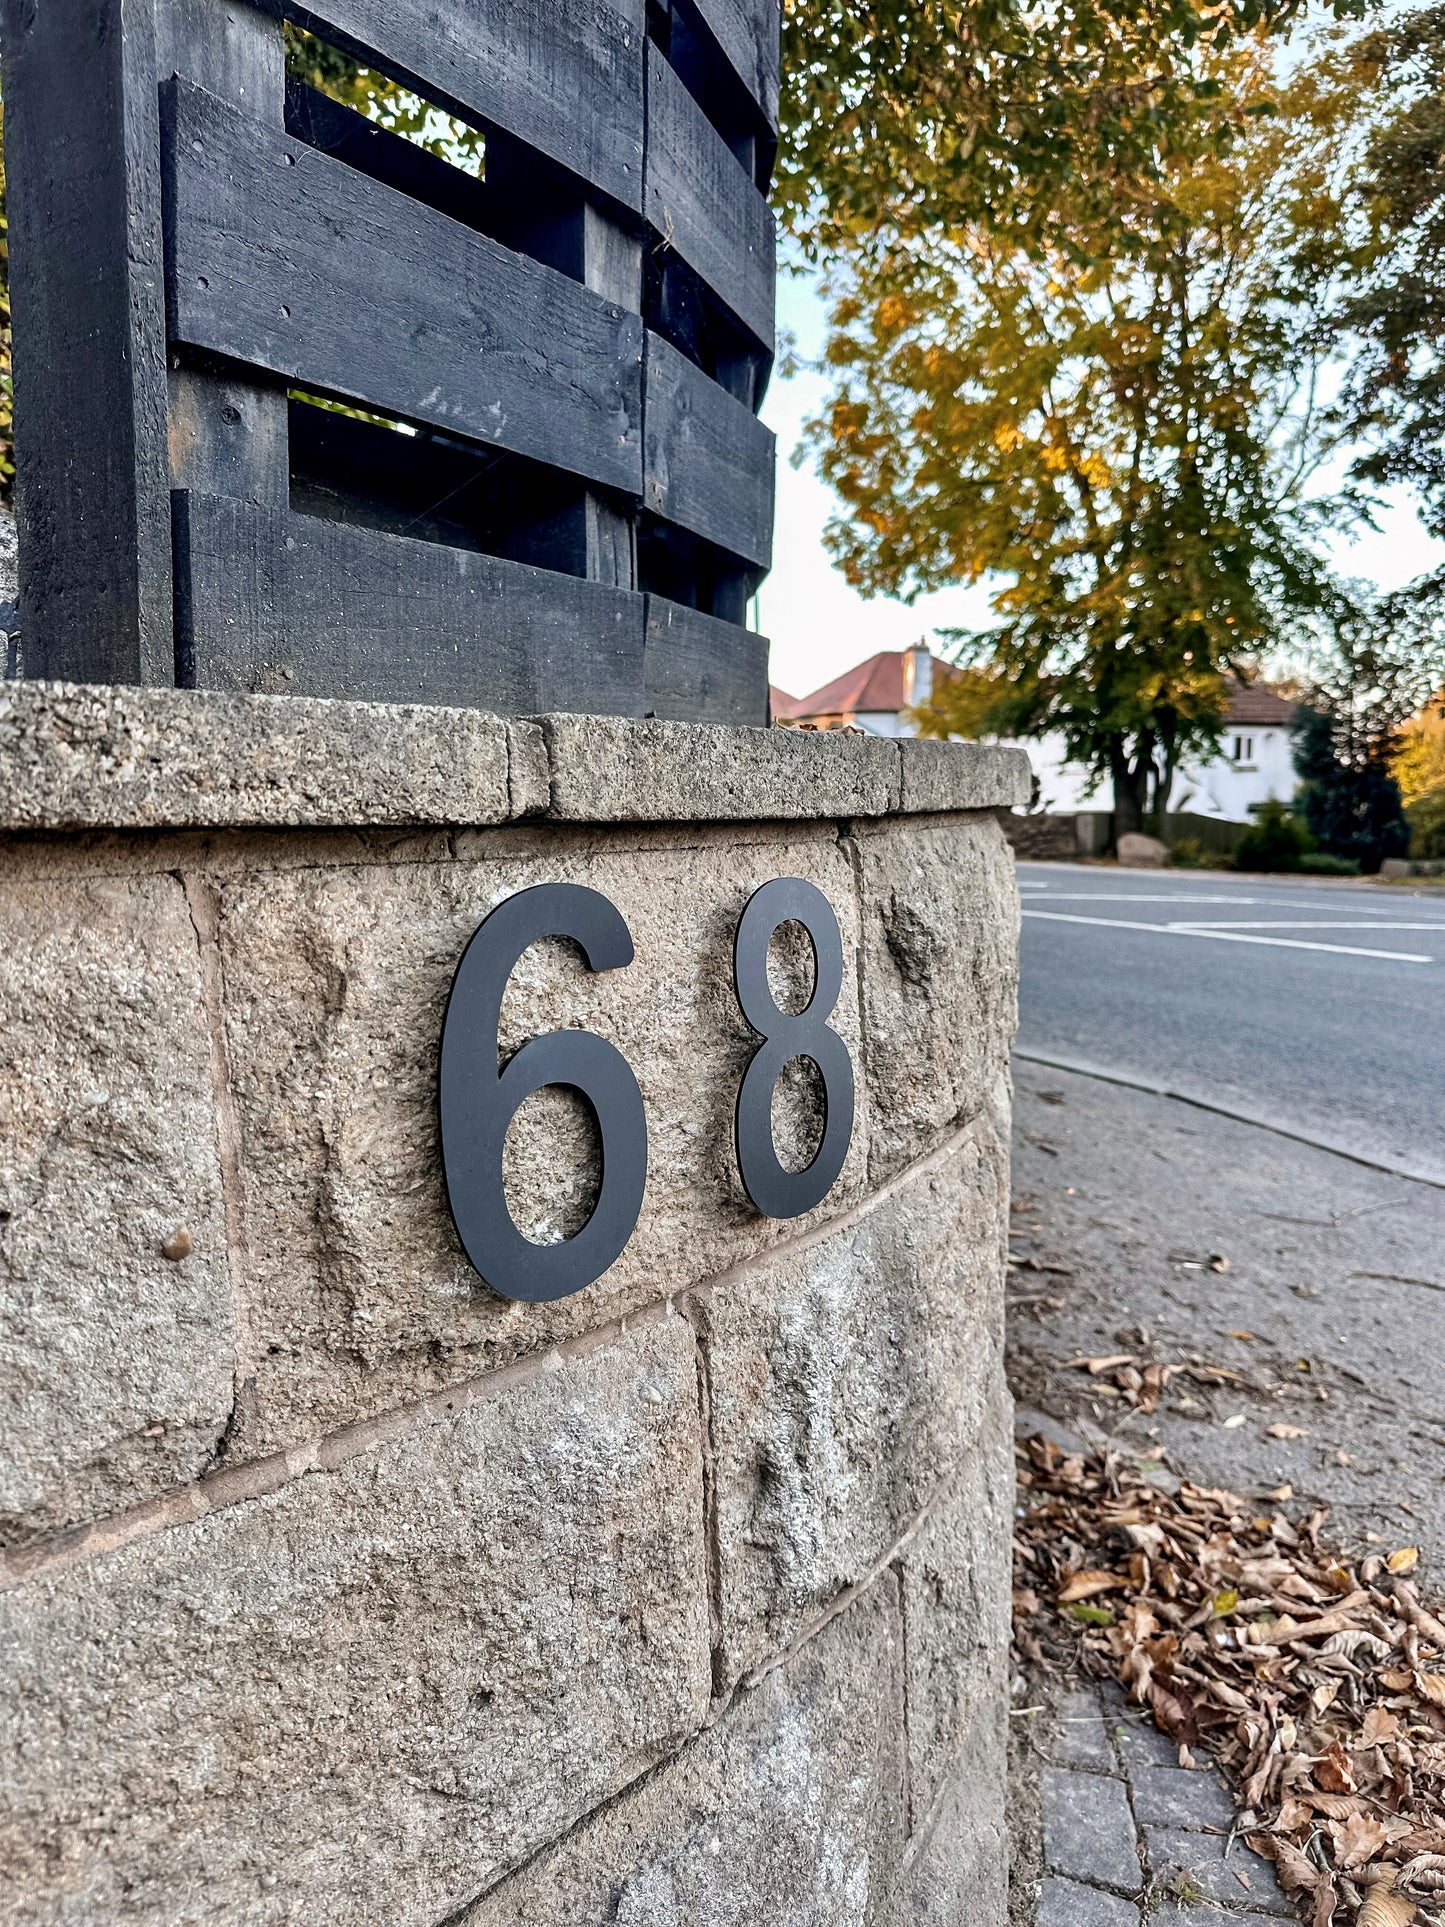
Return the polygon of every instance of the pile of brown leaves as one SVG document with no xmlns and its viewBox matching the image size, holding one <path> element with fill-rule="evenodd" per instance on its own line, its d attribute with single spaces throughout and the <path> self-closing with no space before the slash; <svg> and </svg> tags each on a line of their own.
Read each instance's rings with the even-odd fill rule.
<svg viewBox="0 0 1445 1927">
<path fill-rule="evenodd" d="M 1020 1453 L 1020 1516 L 1016 1522 L 1015 1642 L 1020 1658 L 1043 1668 L 1080 1665 L 1099 1675 L 1114 1673 L 1182 1749 L 1208 1751 L 1228 1776 L 1241 1810 L 1237 1829 L 1276 1867 L 1282 1885 L 1306 1904 L 1313 1927 L 1349 1922 L 1361 1927 L 1445 1926 L 1445 1625 L 1423 1606 L 1411 1578 L 1420 1554 L 1411 1546 L 1348 1563 L 1321 1545 L 1322 1511 L 1295 1526 L 1278 1509 L 1265 1514 L 1232 1493 L 1175 1482 L 1159 1465 L 1115 1455 L 1071 1457 L 1037 1437 Z M 1276 1508 L 1292 1495 L 1283 1487 L 1270 1498 Z"/>
</svg>

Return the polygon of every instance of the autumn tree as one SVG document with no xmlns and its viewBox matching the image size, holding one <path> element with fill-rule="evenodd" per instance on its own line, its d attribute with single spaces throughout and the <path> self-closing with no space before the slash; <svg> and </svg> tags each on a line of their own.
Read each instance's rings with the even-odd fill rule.
<svg viewBox="0 0 1445 1927">
<path fill-rule="evenodd" d="M 1352 77 L 1372 103 L 1371 123 L 1354 188 L 1375 244 L 1360 261 L 1340 317 L 1357 340 L 1346 397 L 1351 429 L 1370 445 L 1356 464 L 1362 478 L 1375 483 L 1404 482 L 1415 491 L 1432 534 L 1445 537 L 1445 5 L 1411 11 L 1389 26 L 1361 36 L 1351 50 Z M 1445 601 L 1445 576 L 1420 586 L 1427 601 Z"/>
<path fill-rule="evenodd" d="M 1113 785 L 1120 831 L 1160 822 L 1180 759 L 1216 744 L 1231 676 L 1248 678 L 1259 655 L 1294 628 L 1332 624 L 1348 600 L 1315 546 L 1322 529 L 1354 512 L 1349 495 L 1313 492 L 1338 433 L 1319 401 L 1332 306 L 1347 257 L 1339 91 L 1325 84 L 1317 62 L 1280 81 L 1268 42 L 1254 37 L 1204 59 L 1194 117 L 1174 121 L 1147 168 L 1104 210 L 1091 190 L 1055 192 L 1047 220 L 1018 228 L 978 217 L 967 195 L 959 219 L 843 249 L 832 270 L 834 395 L 812 431 L 821 466 L 846 506 L 827 536 L 846 577 L 865 593 L 904 595 L 993 577 L 998 626 L 959 639 L 961 659 L 979 674 L 943 687 L 926 726 L 944 735 L 965 724 L 1001 734 L 1062 731 L 1070 756 Z"/>
<path fill-rule="evenodd" d="M 1046 11 L 1018 0 L 783 0 L 783 124 L 776 199 L 792 232 L 816 258 L 853 247 L 866 237 L 966 219 L 1019 232 L 1048 223 L 1059 192 L 1103 212 L 1132 179 L 1157 175 L 1161 134 L 1187 120 L 1199 134 L 1201 109 L 1219 105 L 1225 80 L 1216 60 L 1245 35 L 1284 27 L 1304 14 L 1306 0 L 1059 0 Z M 1334 0 L 1341 18 L 1364 12 L 1362 0 Z"/>
<path fill-rule="evenodd" d="M 1399 730 L 1391 770 L 1401 791 L 1412 831 L 1412 854 L 1427 858 L 1445 858 L 1445 697 L 1438 698 Z"/>
</svg>

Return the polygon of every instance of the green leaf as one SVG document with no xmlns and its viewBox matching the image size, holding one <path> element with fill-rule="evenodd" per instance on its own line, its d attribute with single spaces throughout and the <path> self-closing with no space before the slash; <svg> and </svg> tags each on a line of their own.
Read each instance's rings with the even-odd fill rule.
<svg viewBox="0 0 1445 1927">
<path fill-rule="evenodd" d="M 1062 1609 L 1065 1615 L 1070 1617 L 1082 1624 L 1098 1627 L 1108 1627 L 1114 1625 L 1114 1614 L 1107 1609 L 1096 1605 L 1080 1602 Z"/>
</svg>

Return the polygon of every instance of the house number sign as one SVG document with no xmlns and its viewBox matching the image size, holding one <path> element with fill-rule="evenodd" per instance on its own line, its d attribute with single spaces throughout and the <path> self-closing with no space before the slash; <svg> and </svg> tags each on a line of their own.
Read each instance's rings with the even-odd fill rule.
<svg viewBox="0 0 1445 1927">
<path fill-rule="evenodd" d="M 557 883 L 522 890 L 491 911 L 467 944 L 453 982 L 443 1027 L 439 1081 L 441 1143 L 449 1205 L 466 1257 L 490 1286 L 509 1298 L 535 1303 L 565 1297 L 599 1278 L 626 1249 L 641 1211 L 648 1163 L 647 1121 L 641 1092 L 631 1067 L 616 1046 L 588 1031 L 567 1028 L 532 1038 L 499 1069 L 498 1036 L 503 996 L 510 975 L 528 946 L 546 937 L 571 938 L 594 973 L 631 965 L 635 951 L 626 921 L 607 897 L 585 886 Z M 760 1041 L 741 1079 L 735 1110 L 736 1155 L 744 1187 L 758 1211 L 775 1218 L 794 1218 L 816 1207 L 838 1179 L 851 1138 L 855 1105 L 854 1071 L 847 1045 L 829 1024 L 843 985 L 843 948 L 838 919 L 823 892 L 801 878 L 778 878 L 759 887 L 743 910 L 734 939 L 734 986 L 742 1014 Z M 503 1182 L 503 1149 L 510 1122 L 529 1096 L 551 1084 L 577 1090 L 593 1113 L 601 1145 L 602 1178 L 592 1215 L 572 1239 L 543 1247 L 523 1238 L 510 1215 Z M 817 1066 L 824 1093 L 824 1129 L 814 1160 L 802 1171 L 788 1171 L 778 1158 L 772 1131 L 772 1094 L 787 1063 L 802 1058 Z M 804 1011 L 789 1014 L 777 1005 L 767 979 L 767 954 L 775 930 L 790 921 L 806 929 L 814 953 L 814 990 Z"/>
</svg>

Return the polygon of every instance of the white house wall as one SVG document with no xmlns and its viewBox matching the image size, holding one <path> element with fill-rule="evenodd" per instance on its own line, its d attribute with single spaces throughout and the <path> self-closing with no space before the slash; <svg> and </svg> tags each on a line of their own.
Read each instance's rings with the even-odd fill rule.
<svg viewBox="0 0 1445 1927">
<path fill-rule="evenodd" d="M 1293 799 L 1298 782 L 1293 760 L 1291 734 L 1285 727 L 1241 727 L 1225 733 L 1222 755 L 1202 764 L 1185 764 L 1176 779 L 1170 808 L 1242 823 L 1251 821 L 1259 806 L 1272 797 L 1287 803 Z M 1038 783 L 1038 808 L 1049 813 L 1066 815 L 1088 810 L 1107 811 L 1114 809 L 1113 781 L 1106 778 L 1091 788 L 1086 770 L 1069 760 L 1062 735 L 1053 733 L 1038 738 L 1009 739 L 1007 746 L 1021 748 L 1028 754 Z M 1253 753 L 1233 760 L 1236 737 Z M 910 733 L 902 728 L 875 731 L 880 734 Z M 871 727 L 874 718 L 858 719 Z"/>
</svg>

